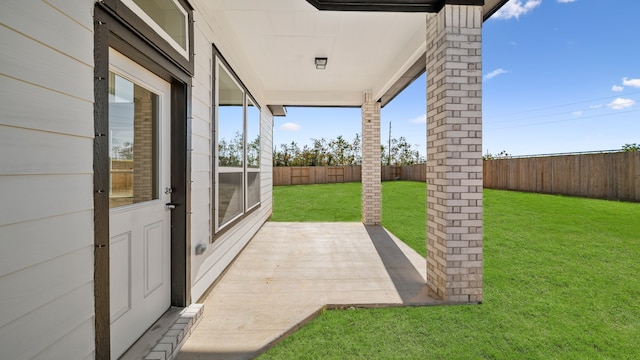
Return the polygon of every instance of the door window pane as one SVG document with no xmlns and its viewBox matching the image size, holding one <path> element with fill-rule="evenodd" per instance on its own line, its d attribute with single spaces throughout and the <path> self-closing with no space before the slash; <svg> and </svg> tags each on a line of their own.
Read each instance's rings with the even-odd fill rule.
<svg viewBox="0 0 640 360">
<path fill-rule="evenodd" d="M 110 160 L 110 208 L 158 199 L 158 130 L 158 95 L 116 74 L 111 72 L 109 78 L 109 128 Z"/>
</svg>

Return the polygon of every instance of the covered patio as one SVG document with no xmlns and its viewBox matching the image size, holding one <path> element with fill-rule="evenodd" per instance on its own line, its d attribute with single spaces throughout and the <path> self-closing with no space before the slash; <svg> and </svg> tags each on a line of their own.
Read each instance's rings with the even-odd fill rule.
<svg viewBox="0 0 640 360">
<path fill-rule="evenodd" d="M 427 287 L 424 275 L 426 260 L 381 226 L 366 226 L 360 223 L 303 223 L 267 222 L 243 251 L 211 291 L 203 298 L 204 310 L 202 318 L 182 348 L 177 358 L 182 360 L 201 359 L 244 359 L 253 358 L 318 315 L 325 308 L 405 306 L 444 304 Z"/>
<path fill-rule="evenodd" d="M 228 4 L 202 7 L 244 46 L 237 53 L 229 52 L 226 57 L 250 59 L 256 72 L 243 74 L 265 85 L 263 94 L 270 110 L 276 117 L 286 115 L 285 106 L 341 106 L 360 107 L 362 118 L 362 223 L 266 223 L 222 276 L 200 300 L 204 306 L 204 315 L 181 348 L 178 358 L 183 360 L 212 358 L 243 359 L 255 357 L 327 308 L 359 306 L 367 307 L 475 303 L 482 302 L 482 49 L 482 23 L 506 2 L 500 0 L 480 1 L 433 1 L 434 8 L 427 11 L 406 8 L 372 9 L 324 7 L 324 2 L 309 1 L 318 11 L 301 2 L 291 2 L 289 7 L 268 7 L 259 1 L 243 6 Z M 380 137 L 381 109 L 425 70 L 427 74 L 427 219 L 426 260 L 381 227 Z"/>
<path fill-rule="evenodd" d="M 362 126 L 362 223 L 368 226 L 380 225 L 381 210 L 380 179 L 380 143 L 381 109 L 409 84 L 426 71 L 427 105 L 426 113 L 427 165 L 427 262 L 418 271 L 426 275 L 425 283 L 439 298 L 449 303 L 477 303 L 482 301 L 482 24 L 507 0 L 385 1 L 290 1 L 284 2 L 249 1 L 245 3 L 202 3 L 202 10 L 242 46 L 229 46 L 228 58 L 245 59 L 255 71 L 243 74 L 245 78 L 264 85 L 263 96 L 273 116 L 286 116 L 286 106 L 327 106 L 360 107 Z"/>
<path fill-rule="evenodd" d="M 10 204 L 0 222 L 3 238 L 11 239 L 0 247 L 8 259 L 0 275 L 8 311 L 0 321 L 3 356 L 11 358 L 119 358 L 143 332 L 159 334 L 158 321 L 170 325 L 170 343 L 172 355 L 200 320 L 181 356 L 223 354 L 248 358 L 327 305 L 345 306 L 362 305 L 466 304 L 482 302 L 482 24 L 508 0 L 156 0 L 85 0 L 81 1 L 13 1 L 3 4 L 4 28 L 3 79 L 9 89 L 3 103 L 2 126 L 7 139 L 2 149 L 9 155 L 2 173 Z M 272 152 L 274 116 L 284 116 L 288 106 L 361 108 L 362 170 L 362 224 L 266 224 L 273 210 Z M 381 229 L 380 109 L 426 70 L 427 174 L 426 261 Z M 111 207 L 113 159 L 121 157 L 113 130 L 120 126 L 129 144 L 143 144 L 145 151 L 136 151 L 135 169 L 145 174 L 136 183 L 145 187 L 145 196 L 121 208 Z M 127 103 L 126 126 L 118 123 L 115 107 Z M 233 156 L 225 153 L 223 144 L 238 138 Z M 116 78 L 127 84 L 124 98 L 116 94 Z M 163 311 L 176 321 L 161 318 Z M 200 299 L 206 299 L 204 316 Z M 251 155 L 249 141 L 256 141 Z"/>
</svg>

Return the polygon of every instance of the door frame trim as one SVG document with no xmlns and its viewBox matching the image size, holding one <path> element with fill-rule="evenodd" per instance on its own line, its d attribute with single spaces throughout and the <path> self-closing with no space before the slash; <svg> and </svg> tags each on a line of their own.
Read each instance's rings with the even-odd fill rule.
<svg viewBox="0 0 640 360">
<path fill-rule="evenodd" d="M 94 296 L 95 318 L 95 359 L 110 359 L 110 339 L 109 244 L 109 202 L 108 95 L 109 47 L 113 48 L 171 84 L 171 181 L 172 191 L 171 200 L 176 206 L 171 215 L 171 305 L 184 307 L 190 304 L 191 282 L 190 276 L 191 236 L 190 220 L 191 206 L 191 75 L 164 53 L 160 47 L 140 34 L 135 28 L 141 24 L 133 24 L 123 21 L 112 9 L 101 3 L 96 3 L 94 10 L 94 125 L 95 132 L 93 161 L 94 235 Z M 190 11 L 190 33 L 193 33 L 192 15 Z"/>
</svg>

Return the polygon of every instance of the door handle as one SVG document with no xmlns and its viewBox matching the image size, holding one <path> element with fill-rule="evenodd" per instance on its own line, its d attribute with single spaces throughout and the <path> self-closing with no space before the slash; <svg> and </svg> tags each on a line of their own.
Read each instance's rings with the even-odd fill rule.
<svg viewBox="0 0 640 360">
<path fill-rule="evenodd" d="M 166 203 L 165 205 L 165 209 L 170 210 L 172 210 L 176 208 L 176 205 L 171 203 Z"/>
</svg>

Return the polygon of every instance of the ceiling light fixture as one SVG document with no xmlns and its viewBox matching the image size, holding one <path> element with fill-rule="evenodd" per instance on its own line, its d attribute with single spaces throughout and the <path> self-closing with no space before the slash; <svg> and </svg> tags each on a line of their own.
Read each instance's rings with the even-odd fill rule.
<svg viewBox="0 0 640 360">
<path fill-rule="evenodd" d="M 315 59 L 315 63 L 316 69 L 322 69 L 320 70 L 326 69 L 327 64 L 328 60 L 326 57 L 316 57 Z"/>
</svg>

